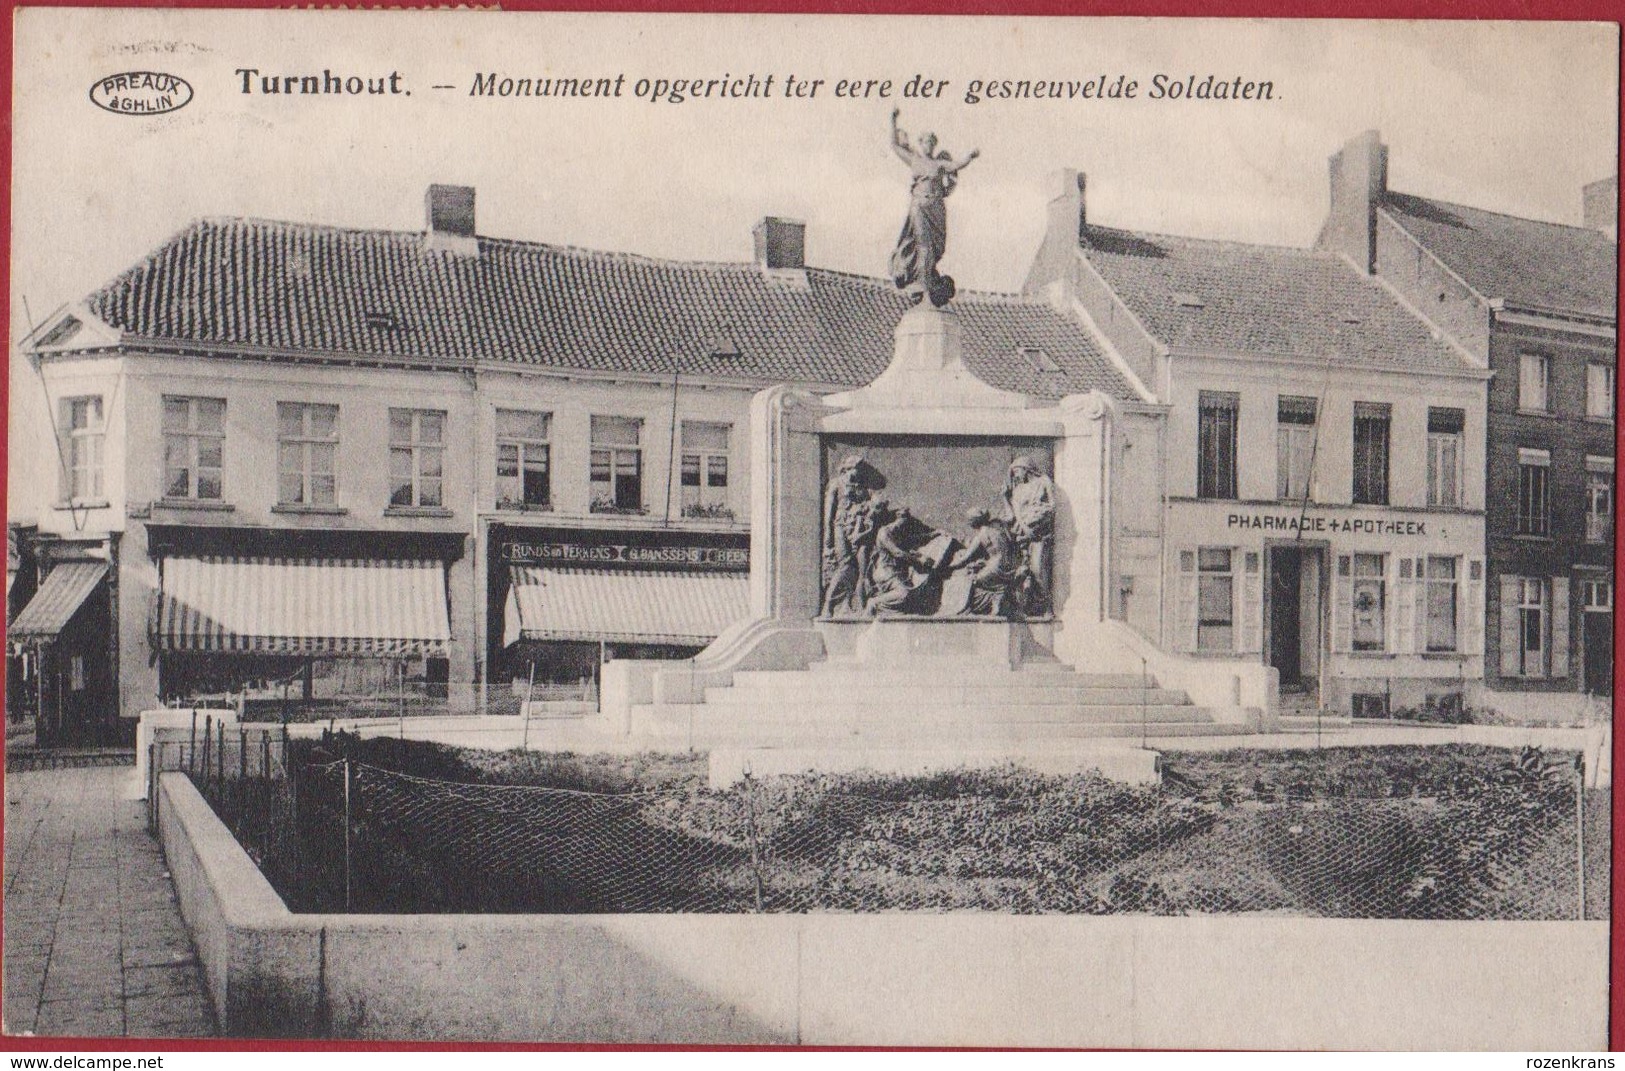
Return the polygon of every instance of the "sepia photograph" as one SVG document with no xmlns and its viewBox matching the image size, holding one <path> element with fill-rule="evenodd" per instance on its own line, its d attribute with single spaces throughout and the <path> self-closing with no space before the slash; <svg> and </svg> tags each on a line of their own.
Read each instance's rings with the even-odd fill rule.
<svg viewBox="0 0 1625 1071">
<path fill-rule="evenodd" d="M 13 16 L 2 1034 L 23 1038 L 1010 1048 L 1587 1051 L 1609 1047 L 1620 27 L 1590 23 L 21 8 Z"/>
</svg>

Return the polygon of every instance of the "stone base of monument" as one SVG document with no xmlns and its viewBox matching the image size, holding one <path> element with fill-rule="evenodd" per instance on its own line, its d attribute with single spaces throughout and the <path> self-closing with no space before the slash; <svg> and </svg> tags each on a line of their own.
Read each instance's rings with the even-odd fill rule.
<svg viewBox="0 0 1625 1071">
<path fill-rule="evenodd" d="M 1051 750 L 1070 741 L 1117 737 L 1205 735 L 1258 731 L 1258 711 L 1240 707 L 1197 706 L 1185 691 L 1162 687 L 1151 674 L 1081 671 L 1058 660 L 1039 639 L 1046 625 L 984 620 L 907 619 L 816 623 L 829 655 L 800 670 L 743 670 L 732 673 L 730 684 L 705 688 L 694 702 L 637 704 L 630 709 L 630 733 L 654 746 L 888 750 L 954 752 Z"/>
<path fill-rule="evenodd" d="M 1160 410 L 1122 404 L 1098 390 L 1051 400 L 1003 390 L 979 379 L 963 359 L 960 317 L 950 308 L 913 307 L 896 326 L 893 362 L 866 388 L 821 397 L 790 387 L 770 388 L 752 406 L 751 617 L 732 626 L 689 662 L 609 662 L 602 671 L 601 718 L 607 731 L 652 748 L 692 748 L 750 757 L 759 771 L 868 768 L 898 772 L 1014 762 L 1046 769 L 1111 768 L 1129 780 L 1147 775 L 1146 753 L 1106 759 L 1109 739 L 1131 751 L 1142 738 L 1246 733 L 1274 728 L 1275 672 L 1254 659 L 1173 654 L 1146 638 L 1179 628 L 1171 592 L 1165 622 L 1156 613 L 1164 552 L 1156 519 L 1141 507 L 1160 496 Z M 1018 509 L 1027 541 L 1014 550 Z M 984 575 L 968 562 L 1002 562 Z M 745 759 L 717 760 L 742 771 Z M 1010 360 L 1024 360 L 1012 339 Z"/>
</svg>

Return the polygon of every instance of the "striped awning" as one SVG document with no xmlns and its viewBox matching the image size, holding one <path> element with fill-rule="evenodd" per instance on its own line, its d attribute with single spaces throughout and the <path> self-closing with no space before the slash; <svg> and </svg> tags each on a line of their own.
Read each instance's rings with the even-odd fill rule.
<svg viewBox="0 0 1625 1071">
<path fill-rule="evenodd" d="M 48 638 L 56 636 L 68 623 L 107 574 L 107 564 L 100 562 L 67 562 L 58 565 L 48 574 L 32 598 L 8 626 L 8 637 L 15 640 Z"/>
<path fill-rule="evenodd" d="M 355 655 L 410 656 L 443 654 L 450 637 L 445 568 L 439 561 L 246 558 L 226 557 L 166 557 L 162 563 L 161 591 L 155 628 L 157 646 L 166 651 L 227 651 L 303 655 Z"/>
<path fill-rule="evenodd" d="M 663 643 L 696 646 L 707 644 L 728 626 L 746 617 L 749 609 L 748 575 L 736 573 L 571 569 L 513 566 L 507 606 L 505 639 L 604 641 L 622 643 Z"/>
</svg>

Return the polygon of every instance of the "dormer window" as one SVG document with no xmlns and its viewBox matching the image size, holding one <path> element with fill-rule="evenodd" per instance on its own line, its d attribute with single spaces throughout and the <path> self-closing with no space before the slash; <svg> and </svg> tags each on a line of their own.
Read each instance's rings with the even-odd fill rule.
<svg viewBox="0 0 1625 1071">
<path fill-rule="evenodd" d="M 1205 301 L 1200 297 L 1190 292 L 1174 292 L 1173 299 L 1176 304 L 1182 307 L 1196 309 L 1205 308 Z"/>
<path fill-rule="evenodd" d="M 1032 346 L 1021 346 L 1018 352 L 1026 360 L 1039 372 L 1058 373 L 1062 371 L 1060 366 L 1042 347 Z"/>
<path fill-rule="evenodd" d="M 365 321 L 368 327 L 380 330 L 394 330 L 398 328 L 399 324 L 396 316 L 392 311 L 370 310 L 364 314 Z"/>
<path fill-rule="evenodd" d="M 72 316 L 67 316 L 40 339 L 38 345 L 43 346 L 58 346 L 66 344 L 77 334 L 83 325 L 80 320 Z"/>
</svg>

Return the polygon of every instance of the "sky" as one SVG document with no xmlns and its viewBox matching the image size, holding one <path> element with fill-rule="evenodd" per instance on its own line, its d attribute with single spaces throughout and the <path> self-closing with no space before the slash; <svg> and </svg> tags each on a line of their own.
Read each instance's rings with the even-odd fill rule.
<svg viewBox="0 0 1625 1071">
<path fill-rule="evenodd" d="M 751 224 L 766 214 L 805 220 L 810 265 L 882 276 L 908 200 L 907 172 L 887 147 L 892 106 L 909 132 L 932 129 L 951 153 L 980 150 L 949 202 L 950 248 L 942 267 L 965 288 L 1016 291 L 1040 240 L 1053 174 L 1064 167 L 1086 172 L 1091 222 L 1170 233 L 1302 246 L 1312 243 L 1326 209 L 1326 158 L 1351 136 L 1375 127 L 1390 147 L 1390 188 L 1541 219 L 1578 224 L 1581 185 L 1617 172 L 1618 37 L 1607 24 L 629 15 L 367 12 L 214 12 L 24 8 L 16 15 L 11 304 L 12 343 L 53 310 L 98 288 L 199 216 L 253 216 L 368 228 L 421 229 L 425 188 L 435 182 L 475 186 L 480 234 L 686 259 L 748 261 Z M 119 116 L 96 108 L 88 90 L 100 77 L 132 69 L 174 73 L 193 86 L 192 103 L 166 116 Z M 1138 100 L 965 101 L 971 80 L 1118 78 L 1140 82 Z M 241 93 L 240 67 L 268 74 L 397 75 L 408 96 L 270 96 Z M 626 77 L 620 100 L 492 99 L 469 95 L 476 75 Z M 638 79 L 711 78 L 774 74 L 772 98 L 653 103 L 633 96 Z M 1148 100 L 1156 74 L 1272 83 L 1268 102 Z M 18 478 L 24 402 L 39 382 L 12 362 L 13 482 Z M 892 80 L 892 98 L 835 99 L 837 80 Z M 950 83 L 931 101 L 900 95 L 914 74 Z M 785 77 L 825 80 L 815 98 L 786 99 L 781 93 Z"/>
</svg>

